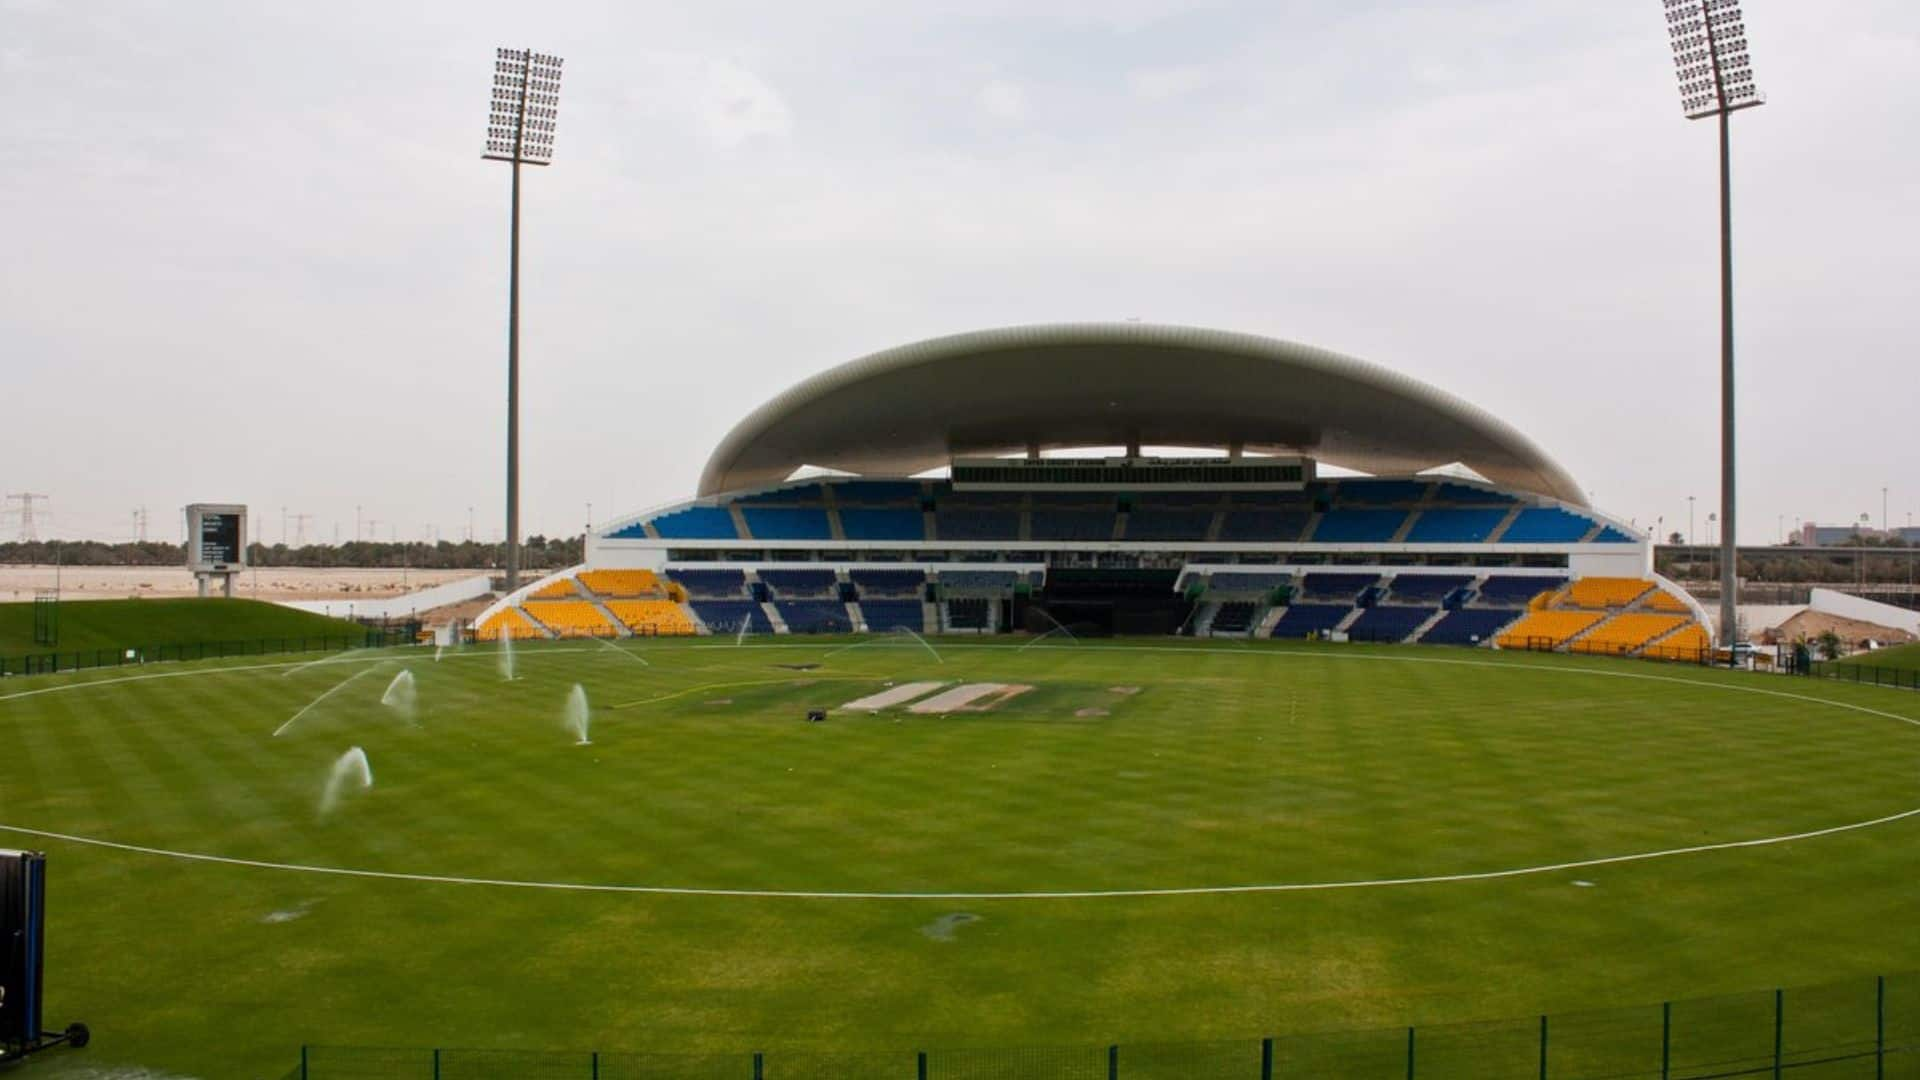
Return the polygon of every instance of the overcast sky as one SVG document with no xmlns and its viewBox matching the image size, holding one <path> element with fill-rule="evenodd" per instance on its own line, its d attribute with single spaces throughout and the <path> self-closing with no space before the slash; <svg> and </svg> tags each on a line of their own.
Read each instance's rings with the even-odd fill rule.
<svg viewBox="0 0 1920 1080">
<path fill-rule="evenodd" d="M 1209 4 L 1128 0 L 331 4 L 0 0 L 0 491 L 50 494 L 42 533 L 123 540 L 143 504 L 155 537 L 178 539 L 178 506 L 194 500 L 250 503 L 260 539 L 279 540 L 281 507 L 313 515 L 311 538 L 352 537 L 357 505 L 384 537 L 463 536 L 471 506 L 484 540 L 502 521 L 508 168 L 479 160 L 494 46 L 526 45 L 567 58 L 555 166 L 526 173 L 523 281 L 523 488 L 526 531 L 553 534 L 690 494 L 708 452 L 737 418 L 796 380 L 862 354 L 929 336 L 1012 323 L 1133 318 L 1234 329 L 1319 345 L 1399 369 L 1487 407 L 1542 443 L 1609 511 L 1683 530 L 1693 494 L 1701 539 L 1719 487 L 1715 133 L 1681 117 L 1659 0 L 1252 0 Z M 1908 0 L 1745 0 L 1758 80 L 1770 102 L 1734 120 L 1743 542 L 1773 541 L 1780 521 L 1879 519 L 1885 484 L 1895 525 L 1920 508 L 1920 412 L 1913 353 L 1920 326 L 1920 5 Z"/>
</svg>

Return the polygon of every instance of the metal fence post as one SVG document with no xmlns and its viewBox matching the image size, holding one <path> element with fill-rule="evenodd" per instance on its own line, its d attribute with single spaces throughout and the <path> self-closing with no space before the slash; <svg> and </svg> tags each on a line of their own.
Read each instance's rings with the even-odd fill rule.
<svg viewBox="0 0 1920 1080">
<path fill-rule="evenodd" d="M 1270 1037 L 1262 1039 L 1262 1051 L 1261 1080 L 1272 1080 L 1273 1076 L 1274 1050 L 1274 1040 Z"/>
<path fill-rule="evenodd" d="M 599 1055 L 597 1051 L 591 1052 L 591 1076 L 592 1080 L 598 1080 L 599 1076 Z"/>
<path fill-rule="evenodd" d="M 753 1071 L 753 1080 L 764 1080 L 764 1060 L 762 1052 L 757 1051 L 753 1053 L 752 1063 Z"/>
<path fill-rule="evenodd" d="M 1108 1062 L 1108 1080 L 1118 1080 L 1119 1070 L 1119 1045 L 1109 1045 Z"/>
<path fill-rule="evenodd" d="M 432 1062 L 433 1080 L 440 1080 L 441 1074 L 441 1051 L 438 1047 L 433 1050 Z"/>
<path fill-rule="evenodd" d="M 917 1080 L 927 1080 L 928 1076 L 928 1060 L 926 1052 L 920 1050 L 917 1054 Z"/>
<path fill-rule="evenodd" d="M 1547 1080 L 1548 1072 L 1548 1016 L 1543 1013 L 1540 1017 L 1539 1071 L 1539 1080 Z"/>
<path fill-rule="evenodd" d="M 299 1073 L 301 1080 L 308 1080 L 309 1072 L 309 1049 L 306 1044 L 302 1044 L 300 1055 L 300 1064 Z"/>
<path fill-rule="evenodd" d="M 1415 1030 L 1412 1026 L 1407 1031 L 1407 1049 L 1406 1072 L 1407 1080 L 1414 1080 L 1415 1072 Z"/>
<path fill-rule="evenodd" d="M 1780 1080 L 1782 1073 L 1783 1030 L 1783 1017 L 1784 993 L 1783 989 L 1776 989 L 1775 1004 L 1773 1075 L 1776 1080 Z"/>
<path fill-rule="evenodd" d="M 1877 976 L 1876 989 L 1876 1074 L 1876 1080 L 1884 1080 L 1885 1048 L 1885 975 Z"/>
<path fill-rule="evenodd" d="M 1672 1002 L 1663 1002 L 1663 1023 L 1661 1053 L 1661 1080 L 1670 1080 L 1671 1056 Z"/>
</svg>

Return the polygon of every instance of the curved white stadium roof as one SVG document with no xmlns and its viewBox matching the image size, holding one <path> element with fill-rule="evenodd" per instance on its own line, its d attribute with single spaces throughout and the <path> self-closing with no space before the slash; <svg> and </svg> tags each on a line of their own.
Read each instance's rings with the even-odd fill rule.
<svg viewBox="0 0 1920 1080">
<path fill-rule="evenodd" d="M 1313 347 L 1249 334 L 1132 322 L 1017 326 L 935 338 L 865 356 L 802 381 L 749 414 L 721 441 L 703 471 L 698 492 L 702 496 L 778 484 L 803 464 L 868 475 L 905 476 L 946 464 L 955 456 L 984 456 L 1042 449 L 1123 445 L 1226 447 L 1238 443 L 1251 452 L 1302 453 L 1322 462 L 1380 475 L 1403 475 L 1458 462 L 1503 487 L 1587 505 L 1574 478 L 1525 435 L 1482 409 L 1418 380 L 1374 364 Z"/>
</svg>

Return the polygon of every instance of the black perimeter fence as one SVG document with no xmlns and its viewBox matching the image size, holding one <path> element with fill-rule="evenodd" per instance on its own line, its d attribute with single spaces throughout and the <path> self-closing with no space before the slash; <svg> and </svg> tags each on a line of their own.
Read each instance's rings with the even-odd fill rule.
<svg viewBox="0 0 1920 1080">
<path fill-rule="evenodd" d="M 1205 1042 L 845 1053 L 759 1052 L 707 1055 L 306 1046 L 287 1080 L 494 1080 L 508 1077 L 565 1080 L 1248 1080 L 1281 1078 L 1428 1078 L 1432 1080 L 1721 1080 L 1739 1077 L 1812 1080 L 1914 1080 L 1920 1077 L 1920 975 L 1905 974 L 1784 990 L 1769 990 L 1646 1006 L 1495 1021 Z"/>
<path fill-rule="evenodd" d="M 335 652 L 359 648 L 373 648 L 413 644 L 418 630 L 417 624 L 371 627 L 362 633 L 326 636 L 284 636 L 139 646 L 124 646 L 0 657 L 0 676 L 35 675 L 166 662 L 320 651 Z"/>
<path fill-rule="evenodd" d="M 1818 677 L 1865 684 L 1920 690 L 1920 670 L 1903 668 L 1880 667 L 1862 663 L 1822 662 L 1810 664 L 1809 673 Z"/>
</svg>

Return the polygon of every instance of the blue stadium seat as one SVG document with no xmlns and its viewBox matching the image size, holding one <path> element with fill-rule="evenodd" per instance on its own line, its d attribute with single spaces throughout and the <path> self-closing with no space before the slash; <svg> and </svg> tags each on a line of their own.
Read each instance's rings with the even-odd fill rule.
<svg viewBox="0 0 1920 1080">
<path fill-rule="evenodd" d="M 825 509 L 805 508 L 769 508 L 748 506 L 741 512 L 754 539 L 777 540 L 831 540 L 831 530 Z"/>
<path fill-rule="evenodd" d="M 1031 506 L 1036 509 L 1052 509 L 1073 508 L 1103 510 L 1110 512 L 1115 511 L 1115 498 L 1110 494 L 1094 491 L 1059 491 L 1055 492 L 1032 492 L 1030 496 Z"/>
<path fill-rule="evenodd" d="M 1478 589 L 1478 598 L 1481 603 L 1493 606 L 1523 608 L 1540 592 L 1563 588 L 1567 583 L 1566 578 L 1501 575 L 1496 575 L 1488 578 Z"/>
<path fill-rule="evenodd" d="M 1338 482 L 1335 499 L 1336 504 L 1386 504 L 1419 502 L 1425 495 L 1430 482 L 1411 480 L 1345 479 Z"/>
<path fill-rule="evenodd" d="M 1614 527 L 1609 525 L 1603 529 L 1593 542 L 1602 543 L 1629 543 L 1634 542 L 1634 538 Z"/>
<path fill-rule="evenodd" d="M 1268 593 L 1279 588 L 1293 586 L 1293 574 L 1281 572 L 1215 572 L 1209 578 L 1209 587 L 1214 591 L 1226 593 Z"/>
<path fill-rule="evenodd" d="M 765 503 L 818 505 L 823 499 L 823 491 L 820 484 L 814 483 L 778 490 L 758 493 L 739 497 L 733 501 L 743 505 Z"/>
<path fill-rule="evenodd" d="M 922 497 L 921 485 L 914 481 L 845 481 L 834 484 L 834 493 L 837 504 L 844 506 L 852 504 L 870 504 L 919 503 Z"/>
<path fill-rule="evenodd" d="M 1295 604 L 1287 608 L 1274 627 L 1270 636 L 1276 639 L 1302 639 L 1313 633 L 1325 633 L 1335 626 L 1354 609 L 1349 604 Z"/>
<path fill-rule="evenodd" d="M 1444 482 L 1439 484 L 1433 495 L 1433 502 L 1460 505 L 1480 505 L 1511 504 L 1517 500 L 1511 495 L 1451 482 Z"/>
<path fill-rule="evenodd" d="M 1309 573 L 1304 578 L 1301 590 L 1302 597 L 1325 599 L 1340 599 L 1348 606 L 1353 606 L 1353 602 L 1362 592 L 1379 583 L 1379 576 L 1375 574 Z"/>
<path fill-rule="evenodd" d="M 1449 612 L 1421 638 L 1423 644 L 1474 645 L 1488 641 L 1500 630 L 1523 614 L 1521 610 L 1475 609 L 1462 609 Z"/>
<path fill-rule="evenodd" d="M 1018 540 L 1020 512 L 1007 510 L 955 510 L 943 508 L 936 513 L 936 524 L 939 540 Z"/>
<path fill-rule="evenodd" d="M 941 571 L 940 583 L 944 589 L 962 589 L 972 591 L 1011 591 L 1019 581 L 1019 573 L 1014 571 L 964 570 Z"/>
<path fill-rule="evenodd" d="M 1443 543 L 1484 542 L 1509 512 L 1503 509 L 1426 509 L 1419 514 L 1409 531 L 1405 541 L 1413 543 Z"/>
<path fill-rule="evenodd" d="M 1475 578 L 1469 575 L 1424 574 L 1401 573 L 1394 577 L 1391 586 L 1391 593 L 1394 600 L 1438 605 L 1452 592 L 1470 585 Z"/>
<path fill-rule="evenodd" d="M 919 570 L 863 569 L 851 569 L 848 576 L 862 596 L 919 596 L 922 592 L 927 579 L 925 572 Z"/>
<path fill-rule="evenodd" d="M 1220 535 L 1220 540 L 1244 542 L 1289 542 L 1298 540 L 1309 519 L 1309 513 L 1304 509 L 1290 510 L 1236 510 L 1226 514 Z"/>
<path fill-rule="evenodd" d="M 1437 611 L 1438 607 L 1375 606 L 1366 609 L 1348 629 L 1350 640 L 1376 642 L 1401 642 Z"/>
<path fill-rule="evenodd" d="M 924 628 L 922 604 L 918 601 L 896 600 L 861 600 L 859 607 L 870 631 L 883 632 L 899 629 L 908 629 L 918 632 Z"/>
<path fill-rule="evenodd" d="M 690 597 L 744 597 L 746 592 L 744 572 L 732 569 L 675 569 L 666 571 L 668 579 L 684 587 Z"/>
<path fill-rule="evenodd" d="M 749 624 L 749 633 L 768 634 L 773 632 L 772 625 L 759 605 L 749 601 L 690 600 L 689 605 L 714 634 L 738 633 L 743 621 Z"/>
<path fill-rule="evenodd" d="M 925 529 L 922 512 L 917 509 L 900 508 L 896 509 L 843 507 L 838 511 L 845 536 L 850 540 L 878 540 L 925 541 Z"/>
<path fill-rule="evenodd" d="M 813 600 L 778 600 L 775 605 L 788 629 L 791 633 L 847 633 L 852 629 L 845 605 L 837 602 Z"/>
<path fill-rule="evenodd" d="M 1220 493 L 1212 491 L 1157 491 L 1138 496 L 1133 503 L 1133 510 L 1184 509 L 1198 507 L 1215 507 L 1221 500 Z"/>
<path fill-rule="evenodd" d="M 1236 507 L 1253 507 L 1257 508 L 1290 507 L 1304 510 L 1309 508 L 1314 498 L 1325 496 L 1326 490 L 1325 485 L 1313 485 L 1303 491 L 1234 491 L 1229 494 L 1230 503 Z"/>
<path fill-rule="evenodd" d="M 1104 541 L 1112 539 L 1115 526 L 1115 516 L 1112 511 L 1035 510 L 1031 514 L 1030 533 L 1032 540 L 1079 541 Z"/>
<path fill-rule="evenodd" d="M 1323 514 L 1310 540 L 1322 543 L 1376 543 L 1390 541 L 1408 515 L 1404 510 L 1347 509 L 1329 511 Z"/>
<path fill-rule="evenodd" d="M 652 524 L 661 537 L 672 539 L 740 539 L 731 515 L 725 508 L 715 507 L 693 506 L 652 519 Z"/>
<path fill-rule="evenodd" d="M 825 569 L 764 569 L 758 572 L 759 579 L 773 590 L 775 596 L 797 597 L 831 595 L 837 587 L 837 577 L 834 571 Z"/>
<path fill-rule="evenodd" d="M 1590 519 L 1557 507 L 1536 507 L 1522 510 L 1500 539 L 1507 543 L 1562 543 L 1578 541 L 1592 529 L 1593 523 Z"/>
<path fill-rule="evenodd" d="M 1134 508 L 1129 515 L 1125 535 L 1126 541 L 1204 541 L 1211 526 L 1214 514 L 1212 510 L 1187 510 Z"/>
</svg>

